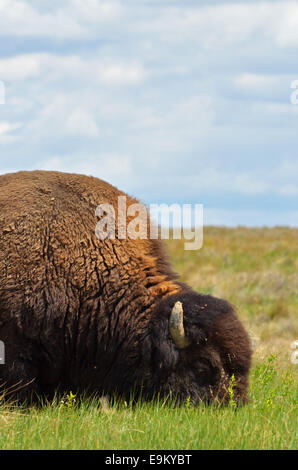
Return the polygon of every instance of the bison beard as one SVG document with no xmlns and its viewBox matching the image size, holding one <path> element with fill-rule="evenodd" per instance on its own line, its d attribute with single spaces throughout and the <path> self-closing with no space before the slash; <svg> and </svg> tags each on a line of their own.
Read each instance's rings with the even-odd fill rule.
<svg viewBox="0 0 298 470">
<path fill-rule="evenodd" d="M 228 387 L 233 374 L 235 379 L 234 398 L 239 402 L 246 402 L 251 354 L 248 336 L 230 304 L 223 300 L 193 292 L 189 287 L 179 282 L 170 267 L 159 240 L 125 240 L 116 238 L 100 241 L 95 235 L 96 218 L 95 211 L 99 204 L 108 203 L 117 208 L 117 197 L 124 194 L 97 178 L 53 172 L 34 171 L 0 176 L 0 338 L 5 344 L 5 365 L 0 365 L 0 386 L 10 396 L 27 402 L 41 395 L 51 396 L 55 391 L 87 391 L 128 397 L 133 393 L 136 398 L 150 399 L 157 394 L 174 397 L 179 402 L 188 399 L 195 403 L 217 400 L 224 404 L 229 400 Z M 137 201 L 128 197 L 128 204 Z"/>
</svg>

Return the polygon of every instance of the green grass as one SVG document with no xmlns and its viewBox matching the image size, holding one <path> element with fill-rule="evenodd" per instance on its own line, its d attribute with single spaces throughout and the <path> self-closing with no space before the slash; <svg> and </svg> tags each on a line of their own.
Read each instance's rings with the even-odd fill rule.
<svg viewBox="0 0 298 470">
<path fill-rule="evenodd" d="M 187 402 L 179 408 L 157 401 L 150 403 L 138 403 L 135 407 L 125 402 L 116 402 L 108 408 L 102 408 L 97 400 L 84 400 L 78 404 L 72 396 L 46 405 L 27 409 L 2 407 L 0 414 L 0 449 L 111 449 L 115 450 L 126 449 L 136 450 L 145 449 L 155 450 L 166 449 L 190 450 L 199 449 L 295 449 L 297 445 L 297 392 L 293 370 L 289 370 L 280 374 L 275 367 L 276 359 L 273 355 L 264 363 L 257 365 L 253 368 L 251 382 L 251 402 L 246 406 L 236 409 L 233 402 L 227 407 L 223 408 L 215 405 L 194 407 Z"/>
<path fill-rule="evenodd" d="M 168 243 L 174 266 L 184 280 L 199 292 L 206 292 L 228 299 L 237 306 L 239 316 L 255 340 L 256 346 L 250 380 L 250 404 L 237 409 L 232 399 L 229 407 L 203 406 L 194 407 L 188 402 L 179 408 L 157 401 L 150 403 L 139 403 L 134 407 L 124 402 L 116 402 L 107 407 L 101 405 L 97 399 L 78 399 L 72 395 L 54 400 L 39 407 L 26 408 L 0 405 L 0 449 L 128 449 L 133 450 L 148 449 L 152 450 L 237 449 L 297 449 L 297 378 L 298 366 L 291 362 L 291 343 L 298 338 L 297 312 L 298 308 L 298 275 L 298 252 L 297 248 L 298 230 L 285 228 L 265 229 L 231 229 L 207 227 L 204 232 L 204 247 L 198 252 L 183 251 L 183 241 L 175 240 Z M 231 383 L 230 394 L 233 399 L 233 387 Z"/>
</svg>

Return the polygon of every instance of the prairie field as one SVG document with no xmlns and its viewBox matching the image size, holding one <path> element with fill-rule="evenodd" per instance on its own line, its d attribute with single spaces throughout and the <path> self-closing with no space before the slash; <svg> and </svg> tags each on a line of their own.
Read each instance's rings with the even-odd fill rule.
<svg viewBox="0 0 298 470">
<path fill-rule="evenodd" d="M 197 251 L 184 251 L 184 240 L 168 240 L 167 244 L 174 269 L 180 274 L 182 281 L 188 283 L 194 290 L 227 299 L 236 307 L 239 316 L 250 334 L 254 348 L 253 364 L 250 379 L 250 403 L 237 409 L 233 400 L 233 391 L 231 387 L 231 404 L 226 407 L 200 405 L 194 408 L 189 402 L 178 408 L 157 399 L 151 403 L 139 403 L 135 406 L 125 402 L 106 403 L 97 398 L 80 399 L 71 394 L 41 405 L 29 408 L 1 403 L 0 408 L 0 449 L 53 449 L 168 450 L 259 449 L 297 449 L 297 390 L 298 366 L 293 343 L 298 337 L 298 229 L 283 227 L 254 229 L 241 227 L 231 228 L 205 227 L 203 248 Z"/>
</svg>

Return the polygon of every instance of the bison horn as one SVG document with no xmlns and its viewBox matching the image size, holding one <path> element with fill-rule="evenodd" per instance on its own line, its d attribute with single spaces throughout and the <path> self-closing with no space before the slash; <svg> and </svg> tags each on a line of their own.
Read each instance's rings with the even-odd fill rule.
<svg viewBox="0 0 298 470">
<path fill-rule="evenodd" d="M 191 342 L 186 338 L 183 323 L 183 309 L 181 301 L 177 301 L 174 306 L 171 312 L 169 323 L 169 330 L 174 342 L 178 348 L 182 349 L 187 347 Z"/>
</svg>

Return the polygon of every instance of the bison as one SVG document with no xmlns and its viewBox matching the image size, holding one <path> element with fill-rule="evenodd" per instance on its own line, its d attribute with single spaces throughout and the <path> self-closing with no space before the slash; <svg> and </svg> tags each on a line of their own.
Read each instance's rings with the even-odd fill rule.
<svg viewBox="0 0 298 470">
<path fill-rule="evenodd" d="M 248 379 L 251 360 L 251 350 L 249 338 L 233 308 L 227 301 L 195 292 L 181 282 L 171 268 L 160 240 L 147 238 L 125 239 L 119 237 L 117 231 L 114 238 L 99 239 L 94 232 L 97 223 L 96 210 L 99 204 L 110 204 L 117 209 L 117 197 L 125 194 L 102 180 L 82 175 L 43 171 L 25 171 L 0 176 L 0 340 L 5 344 L 5 364 L 0 364 L 0 385 L 3 389 L 14 392 L 14 398 L 23 402 L 30 402 L 34 397 L 51 396 L 57 390 L 95 393 L 138 398 L 149 400 L 158 394 L 163 397 L 174 397 L 179 403 L 189 399 L 193 404 L 213 402 L 226 403 L 230 400 L 229 385 L 233 377 L 233 397 L 239 404 L 247 401 Z M 135 199 L 127 196 L 128 203 L 136 203 Z"/>
</svg>

